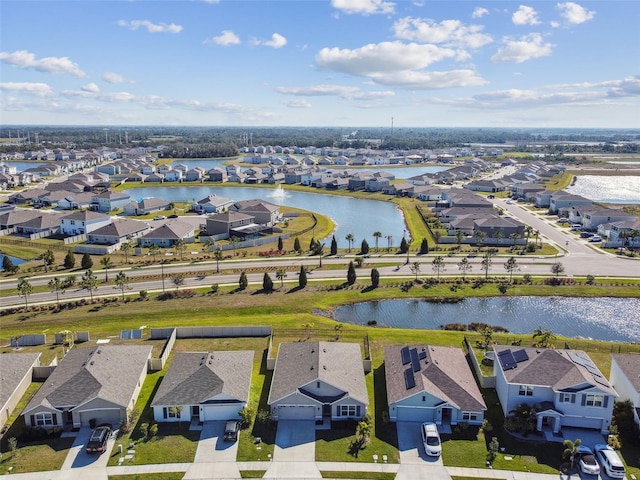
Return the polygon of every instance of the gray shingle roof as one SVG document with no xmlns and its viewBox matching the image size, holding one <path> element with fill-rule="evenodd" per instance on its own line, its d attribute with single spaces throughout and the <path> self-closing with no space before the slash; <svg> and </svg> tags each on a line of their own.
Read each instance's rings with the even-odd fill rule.
<svg viewBox="0 0 640 480">
<path fill-rule="evenodd" d="M 407 389 L 403 372 L 412 364 L 403 365 L 401 354 L 402 345 L 390 345 L 384 347 L 385 363 L 385 373 L 387 389 L 387 398 L 389 405 L 424 391 L 458 407 L 461 411 L 477 412 L 486 410 L 486 406 L 467 361 L 464 352 L 458 348 L 423 345 L 410 347 L 425 352 L 426 357 L 420 361 L 421 370 L 414 373 L 415 387 Z"/>
<path fill-rule="evenodd" d="M 548 386 L 558 391 L 574 386 L 588 384 L 617 396 L 616 392 L 609 384 L 605 376 L 594 367 L 599 375 L 597 382 L 594 376 L 585 366 L 572 360 L 570 354 L 589 358 L 585 352 L 577 350 L 561 350 L 527 347 L 522 349 L 527 353 L 528 359 L 518 363 L 516 368 L 504 371 L 505 378 L 510 383 L 515 384 L 541 386 Z M 509 349 L 514 350 L 514 347 L 506 346 L 493 346 L 496 353 Z M 500 361 L 495 364 L 501 369 Z M 518 346 L 515 350 L 521 350 Z"/>
<path fill-rule="evenodd" d="M 363 363 L 359 344 L 353 343 L 329 342 L 298 342 L 280 344 L 276 361 L 268 402 L 270 404 L 279 400 L 311 382 L 318 380 L 323 381 L 349 394 L 349 396 L 368 406 L 368 396 L 365 381 Z"/>
<path fill-rule="evenodd" d="M 640 354 L 613 354 L 612 356 L 629 381 L 633 386 L 637 392 L 640 392 Z"/>
<path fill-rule="evenodd" d="M 152 346 L 98 346 L 75 348 L 69 351 L 26 407 L 25 414 L 40 405 L 57 408 L 78 406 L 91 399 L 97 397 L 124 407 L 129 405 L 141 374 L 147 367 L 147 362 L 152 350 Z"/>
<path fill-rule="evenodd" d="M 173 406 L 201 404 L 212 398 L 221 394 L 228 398 L 235 399 L 242 402 L 248 402 L 254 353 L 250 351 L 220 351 L 216 352 L 186 352 L 176 353 L 166 374 L 152 402 L 151 406 Z"/>
<path fill-rule="evenodd" d="M 41 353 L 9 353 L 0 355 L 0 409 L 4 406 L 22 379 L 30 372 L 32 367 L 40 357 Z"/>
<path fill-rule="evenodd" d="M 123 236 L 139 233 L 147 230 L 151 227 L 146 223 L 141 221 L 126 219 L 117 219 L 111 223 L 94 231 L 89 235 L 94 236 L 102 235 L 106 236 L 125 237 Z"/>
</svg>

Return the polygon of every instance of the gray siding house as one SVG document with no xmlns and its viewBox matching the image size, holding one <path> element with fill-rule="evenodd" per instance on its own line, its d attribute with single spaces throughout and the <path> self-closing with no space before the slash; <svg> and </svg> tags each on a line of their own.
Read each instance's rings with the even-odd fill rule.
<svg viewBox="0 0 640 480">
<path fill-rule="evenodd" d="M 640 426 L 640 354 L 613 354 L 610 375 L 610 381 L 620 396 L 620 400 L 630 400 L 633 406 L 635 422 Z"/>
<path fill-rule="evenodd" d="M 2 429 L 15 408 L 28 388 L 32 381 L 32 371 L 34 366 L 39 366 L 41 353 L 10 353 L 0 355 L 0 431 Z"/>
</svg>

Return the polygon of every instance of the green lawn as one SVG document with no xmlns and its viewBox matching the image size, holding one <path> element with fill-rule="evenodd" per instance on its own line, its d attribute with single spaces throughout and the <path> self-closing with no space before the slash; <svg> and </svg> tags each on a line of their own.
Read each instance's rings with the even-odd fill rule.
<svg viewBox="0 0 640 480">
<path fill-rule="evenodd" d="M 321 471 L 322 478 L 341 479 L 352 479 L 354 480 L 358 479 L 384 480 L 394 480 L 396 476 L 396 473 L 386 472 L 355 472 L 333 471 Z"/>
<path fill-rule="evenodd" d="M 184 472 L 165 472 L 161 473 L 149 473 L 141 474 L 119 475 L 111 475 L 107 478 L 110 480 L 181 480 L 184 476 Z"/>
<path fill-rule="evenodd" d="M 15 473 L 24 473 L 40 471 L 59 470 L 62 466 L 66 458 L 69 449 L 73 442 L 73 438 L 57 438 L 30 444 L 24 444 L 20 445 L 16 453 L 12 455 L 11 453 L 3 453 L 0 463 L 0 474 Z"/>
</svg>

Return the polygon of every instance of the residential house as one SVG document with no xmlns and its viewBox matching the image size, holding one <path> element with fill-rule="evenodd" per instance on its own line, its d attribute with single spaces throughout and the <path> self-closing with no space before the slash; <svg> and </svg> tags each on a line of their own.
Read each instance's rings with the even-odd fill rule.
<svg viewBox="0 0 640 480">
<path fill-rule="evenodd" d="M 463 422 L 473 425 L 481 425 L 487 408 L 463 351 L 458 348 L 425 345 L 415 346 L 387 345 L 384 349 L 384 363 L 386 387 L 390 421 L 434 422 L 439 425 L 444 424 L 456 425 Z"/>
<path fill-rule="evenodd" d="M 4 431 L 4 426 L 29 386 L 31 385 L 33 367 L 40 365 L 40 359 L 41 353 L 37 352 L 33 353 L 8 353 L 0 355 L 0 431 Z"/>
<path fill-rule="evenodd" d="M 207 173 L 209 181 L 214 182 L 224 182 L 228 181 L 228 176 L 227 171 L 221 168 L 211 168 Z"/>
<path fill-rule="evenodd" d="M 135 201 L 131 201 L 125 205 L 124 204 L 123 211 L 124 215 L 134 216 L 143 215 L 169 209 L 171 203 L 167 200 L 151 197 Z"/>
<path fill-rule="evenodd" d="M 130 195 L 122 192 L 110 191 L 106 191 L 97 195 L 94 195 L 91 204 L 91 210 L 99 212 L 106 213 L 123 208 L 131 199 Z"/>
<path fill-rule="evenodd" d="M 633 221 L 637 220 L 636 216 L 621 210 L 606 208 L 595 207 L 584 211 L 582 222 L 584 230 L 596 230 L 599 225 L 605 223 L 609 223 L 623 221 Z"/>
<path fill-rule="evenodd" d="M 77 211 L 68 215 L 63 216 L 60 220 L 59 225 L 61 234 L 70 236 L 87 234 L 107 225 L 111 222 L 111 217 L 107 215 L 96 212 L 85 210 L 81 211 Z"/>
<path fill-rule="evenodd" d="M 228 211 L 216 214 L 207 217 L 206 224 L 206 230 L 208 235 L 213 236 L 222 236 L 228 238 L 248 227 L 253 227 L 257 225 L 254 216 L 235 211 Z"/>
<path fill-rule="evenodd" d="M 239 419 L 238 412 L 248 404 L 254 353 L 254 351 L 217 351 L 215 352 L 180 352 L 176 353 L 152 401 L 151 405 L 156 422 L 173 422 L 197 420 L 201 422 L 219 420 Z"/>
<path fill-rule="evenodd" d="M 69 351 L 27 405 L 22 413 L 26 426 L 33 427 L 50 428 L 67 426 L 77 428 L 93 424 L 109 423 L 115 428 L 119 427 L 133 408 L 147 374 L 148 362 L 151 357 L 152 346 L 121 346 L 97 345 L 92 347 L 74 348 Z"/>
<path fill-rule="evenodd" d="M 172 169 L 164 174 L 164 181 L 169 182 L 179 182 L 183 181 L 183 179 L 184 175 L 182 171 L 177 169 Z"/>
<path fill-rule="evenodd" d="M 174 246 L 178 241 L 182 240 L 186 243 L 193 243 L 195 240 L 195 233 L 196 227 L 189 223 L 183 222 L 179 220 L 172 220 L 159 227 L 153 229 L 139 238 L 139 244 L 143 247 L 148 247 L 153 244 L 163 248 L 169 248 Z"/>
<path fill-rule="evenodd" d="M 137 238 L 141 236 L 150 230 L 150 226 L 146 222 L 127 219 L 114 219 L 111 223 L 95 230 L 91 233 L 87 234 L 87 243 L 106 245 L 114 245 L 119 243 Z"/>
<path fill-rule="evenodd" d="M 619 243 L 621 246 L 640 247 L 640 220 L 635 220 L 627 221 L 613 222 L 610 227 L 609 240 L 611 242 Z"/>
<path fill-rule="evenodd" d="M 53 212 L 41 212 L 39 215 L 16 225 L 16 230 L 18 234 L 25 235 L 30 235 L 39 233 L 49 235 L 58 233 L 60 230 L 60 223 L 62 218 L 64 218 L 64 214 Z"/>
<path fill-rule="evenodd" d="M 82 193 L 69 193 L 63 198 L 58 201 L 58 207 L 63 210 L 75 210 L 86 209 L 90 207 L 94 194 L 93 192 L 84 192 Z"/>
<path fill-rule="evenodd" d="M 206 173 L 204 169 L 200 167 L 196 167 L 187 171 L 185 174 L 185 181 L 190 182 L 195 182 L 202 181 L 205 177 Z"/>
<path fill-rule="evenodd" d="M 496 390 L 504 415 L 508 416 L 519 404 L 538 405 L 535 412 L 536 422 L 536 430 L 541 431 L 546 427 L 556 434 L 564 427 L 576 427 L 596 430 L 604 434 L 608 432 L 613 411 L 613 404 L 618 395 L 614 389 L 585 352 L 577 350 L 561 350 L 527 347 L 494 346 L 494 373 L 496 377 Z"/>
<path fill-rule="evenodd" d="M 569 207 L 580 206 L 584 207 L 587 206 L 591 206 L 593 202 L 586 198 L 579 195 L 575 195 L 564 192 L 560 192 L 551 194 L 549 205 L 549 211 L 552 213 L 557 213 L 560 209 Z"/>
<path fill-rule="evenodd" d="M 14 208 L 13 210 L 1 213 L 0 216 L 0 230 L 10 229 L 35 218 L 41 217 L 44 213 L 27 209 L 22 209 Z"/>
<path fill-rule="evenodd" d="M 280 206 L 260 199 L 254 199 L 252 200 L 248 200 L 236 202 L 230 209 L 254 217 L 256 223 L 269 227 L 274 226 L 280 219 Z"/>
<path fill-rule="evenodd" d="M 635 422 L 640 426 L 640 354 L 628 354 L 612 354 L 612 360 L 609 380 L 618 393 L 620 401 L 630 400 L 633 408 Z"/>
<path fill-rule="evenodd" d="M 205 214 L 220 213 L 229 209 L 234 203 L 234 201 L 222 196 L 212 195 L 208 195 L 208 196 L 191 205 L 191 210 L 199 214 Z"/>
<path fill-rule="evenodd" d="M 270 407 L 272 418 L 276 420 L 321 420 L 325 417 L 335 421 L 353 419 L 358 420 L 364 417 L 369 402 L 365 380 L 363 362 L 359 343 L 325 342 L 311 342 L 281 343 L 279 347 L 267 403 Z"/>
</svg>

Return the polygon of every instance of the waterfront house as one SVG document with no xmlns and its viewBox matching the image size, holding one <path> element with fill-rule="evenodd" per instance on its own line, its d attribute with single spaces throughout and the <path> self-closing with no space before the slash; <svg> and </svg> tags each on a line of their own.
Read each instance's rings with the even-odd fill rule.
<svg viewBox="0 0 640 480">
<path fill-rule="evenodd" d="M 311 420 L 322 421 L 324 417 L 333 421 L 354 419 L 358 420 L 364 417 L 369 402 L 360 345 L 356 343 L 330 342 L 310 342 L 280 343 L 267 402 L 274 420 Z"/>
<path fill-rule="evenodd" d="M 115 429 L 120 426 L 134 406 L 147 373 L 148 364 L 152 350 L 152 346 L 120 346 L 99 345 L 71 349 L 59 363 L 22 412 L 26 426 L 43 428 L 66 427 L 78 428 L 92 424 L 110 423 Z"/>
<path fill-rule="evenodd" d="M 632 404 L 635 422 L 640 426 L 640 354 L 612 354 L 612 360 L 609 380 L 618 393 L 620 401 L 629 400 Z"/>
<path fill-rule="evenodd" d="M 222 196 L 212 195 L 208 195 L 208 196 L 196 202 L 191 205 L 191 210 L 199 214 L 206 214 L 219 213 L 225 211 L 234 204 L 234 201 Z"/>
<path fill-rule="evenodd" d="M 110 191 L 106 191 L 104 192 L 93 196 L 91 203 L 91 209 L 98 212 L 106 213 L 123 208 L 125 204 L 129 202 L 131 198 L 128 194 L 122 192 Z"/>
<path fill-rule="evenodd" d="M 249 398 L 254 351 L 218 351 L 214 352 L 180 352 L 176 353 L 151 403 L 155 422 L 189 422 L 195 420 L 200 422 L 220 420 L 239 419 L 238 412 L 247 405 Z"/>
<path fill-rule="evenodd" d="M 148 247 L 154 244 L 162 248 L 169 248 L 174 246 L 180 239 L 186 243 L 193 243 L 195 240 L 195 235 L 196 227 L 189 223 L 178 220 L 170 220 L 161 226 L 153 229 L 139 238 L 139 244 L 143 247 Z"/>
<path fill-rule="evenodd" d="M 140 215 L 144 215 L 164 210 L 168 210 L 170 206 L 170 201 L 153 197 L 142 199 L 139 201 L 132 201 L 128 203 L 123 207 L 124 215 L 136 216 Z"/>
<path fill-rule="evenodd" d="M 260 199 L 254 199 L 252 200 L 246 200 L 237 202 L 230 207 L 231 210 L 248 215 L 253 216 L 256 223 L 270 227 L 274 226 L 280 219 L 280 206 Z"/>
<path fill-rule="evenodd" d="M 108 225 L 111 221 L 111 217 L 107 215 L 96 212 L 85 210 L 81 211 L 77 211 L 68 215 L 63 216 L 59 221 L 60 234 L 70 236 L 87 234 L 101 227 Z"/>
<path fill-rule="evenodd" d="M 439 425 L 446 424 L 454 425 L 463 422 L 473 425 L 481 425 L 484 418 L 484 414 L 487 408 L 463 351 L 457 348 L 426 345 L 413 346 L 389 345 L 384 347 L 384 360 L 385 378 L 390 421 L 434 422 Z"/>
<path fill-rule="evenodd" d="M 549 209 L 550 213 L 558 213 L 559 210 L 563 208 L 580 206 L 581 207 L 591 206 L 593 202 L 590 200 L 579 195 L 575 195 L 560 191 L 560 192 L 553 193 L 550 197 L 549 205 Z"/>
<path fill-rule="evenodd" d="M 234 211 L 227 211 L 218 214 L 210 215 L 206 221 L 206 231 L 209 236 L 221 236 L 230 237 L 236 233 L 236 230 L 241 230 L 248 227 L 256 225 L 255 218 L 254 216 Z"/>
<path fill-rule="evenodd" d="M 577 350 L 560 350 L 530 347 L 497 346 L 493 347 L 495 357 L 494 372 L 496 379 L 496 390 L 504 415 L 508 416 L 519 404 L 526 404 L 531 407 L 538 405 L 535 411 L 536 431 L 547 429 L 557 434 L 563 427 L 576 427 L 595 430 L 604 434 L 608 432 L 611 421 L 614 401 L 619 396 L 614 389 L 585 352 Z"/>
</svg>

